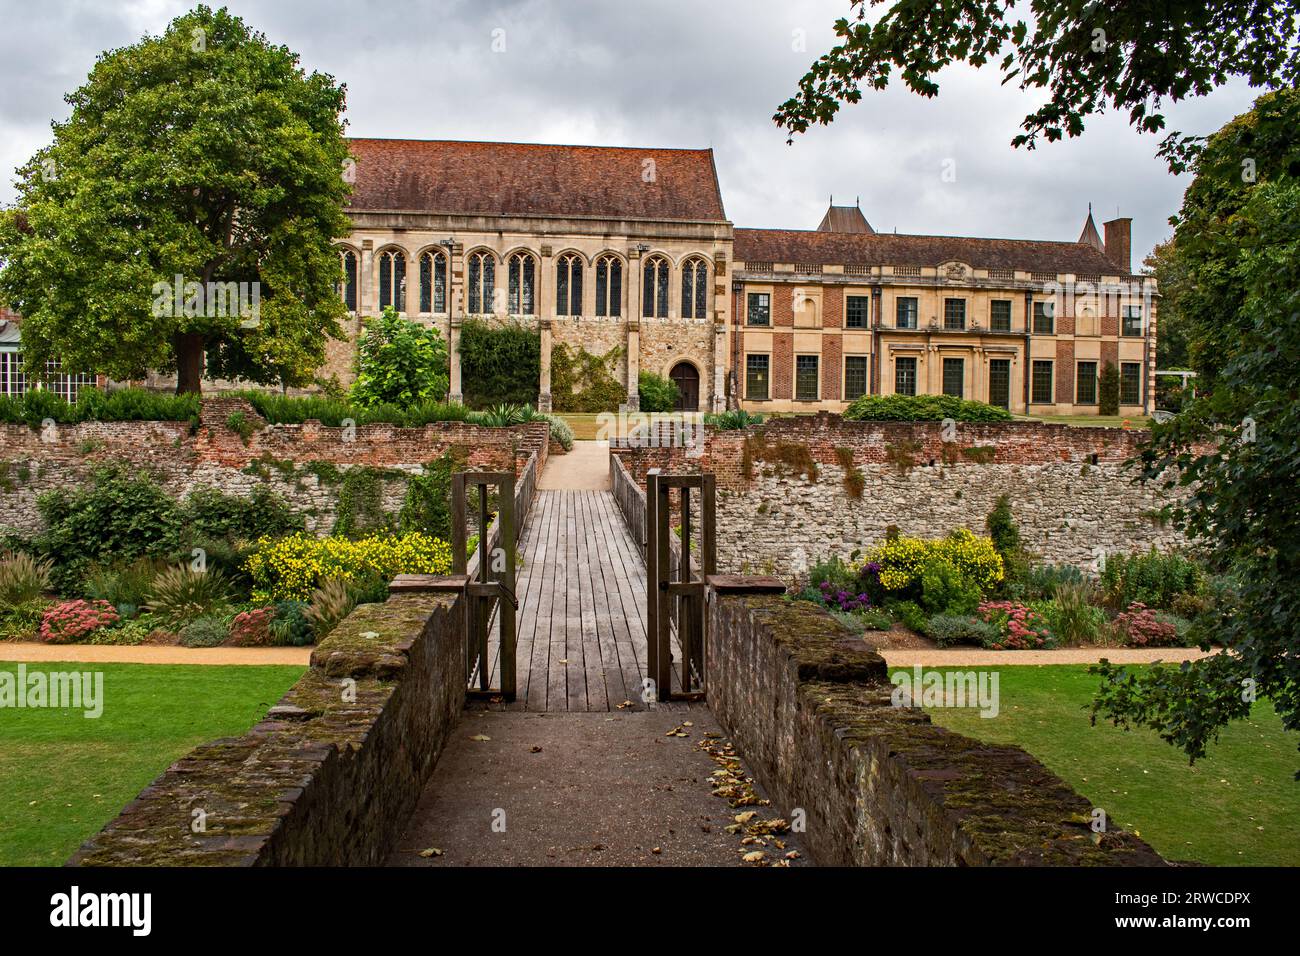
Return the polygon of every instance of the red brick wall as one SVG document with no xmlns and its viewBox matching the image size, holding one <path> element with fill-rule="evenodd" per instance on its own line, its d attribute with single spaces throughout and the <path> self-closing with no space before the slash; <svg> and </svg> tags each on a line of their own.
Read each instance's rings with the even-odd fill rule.
<svg viewBox="0 0 1300 956">
<path fill-rule="evenodd" d="M 771 398 L 776 399 L 793 399 L 793 332 L 774 332 L 770 371 L 771 379 Z"/>
<path fill-rule="evenodd" d="M 824 334 L 821 340 L 822 348 L 822 355 L 820 368 L 821 378 L 821 396 L 823 400 L 839 400 L 841 396 L 842 346 L 842 336 L 838 334 Z"/>
<path fill-rule="evenodd" d="M 815 461 L 823 465 L 838 465 L 836 447 L 852 447 L 857 465 L 888 463 L 889 447 L 908 442 L 920 443 L 913 456 L 918 464 L 943 461 L 945 452 L 960 454 L 961 448 L 994 447 L 992 463 L 1034 465 L 1065 461 L 1089 462 L 1095 453 L 1098 463 L 1125 461 L 1137 454 L 1148 433 L 1144 430 L 1115 428 L 1083 428 L 1029 421 L 984 424 L 958 423 L 956 449 L 942 442 L 939 423 L 881 422 L 847 422 L 840 416 L 822 412 L 815 415 L 771 419 L 762 426 L 741 431 L 707 431 L 702 454 L 693 457 L 683 448 L 611 449 L 620 456 L 638 482 L 643 482 L 646 470 L 655 466 L 674 473 L 716 473 L 720 489 L 743 490 L 747 483 L 743 474 L 743 448 L 746 437 L 762 434 L 769 446 L 784 442 L 806 445 Z"/>
<path fill-rule="evenodd" d="M 1075 395 L 1075 345 L 1073 340 L 1057 340 L 1056 347 L 1055 387 L 1056 400 L 1059 403 L 1073 403 Z"/>
<path fill-rule="evenodd" d="M 823 328 L 838 329 L 844 327 L 844 306 L 845 298 L 843 289 L 831 286 L 823 288 L 823 307 L 822 322 Z"/>
</svg>

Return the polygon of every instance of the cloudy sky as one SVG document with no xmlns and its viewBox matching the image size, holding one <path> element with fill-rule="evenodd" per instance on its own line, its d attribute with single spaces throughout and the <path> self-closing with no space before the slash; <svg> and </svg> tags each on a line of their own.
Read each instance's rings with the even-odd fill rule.
<svg viewBox="0 0 1300 956">
<path fill-rule="evenodd" d="M 1092 119 L 1083 138 L 1026 151 L 1009 147 L 1021 119 L 1042 97 L 1000 85 L 995 71 L 952 68 L 940 76 L 940 97 L 928 101 L 898 87 L 842 110 L 833 126 L 816 128 L 789 146 L 770 118 L 810 64 L 833 41 L 832 23 L 850 9 L 847 0 L 659 0 L 638 4 L 592 0 L 229 0 L 229 7 L 270 38 L 299 52 L 306 68 L 328 72 L 347 85 L 349 133 L 364 136 L 714 148 L 728 216 L 739 226 L 815 228 L 832 194 L 838 204 L 859 201 L 875 229 L 917 233 L 1075 240 L 1091 201 L 1099 223 L 1118 214 L 1134 218 L 1134 264 L 1170 232 L 1168 217 L 1177 210 L 1187 181 L 1171 177 L 1155 155 L 1158 138 L 1133 133 L 1119 114 Z M 14 201 L 13 168 L 48 140 L 50 120 L 67 116 L 62 94 L 82 84 L 98 52 L 156 33 L 192 4 L 170 0 L 0 0 L 0 204 Z M 1171 129 L 1207 133 L 1248 107 L 1254 93 L 1242 82 L 1167 110 Z M 945 164 L 955 168 L 955 182 L 944 182 Z"/>
</svg>

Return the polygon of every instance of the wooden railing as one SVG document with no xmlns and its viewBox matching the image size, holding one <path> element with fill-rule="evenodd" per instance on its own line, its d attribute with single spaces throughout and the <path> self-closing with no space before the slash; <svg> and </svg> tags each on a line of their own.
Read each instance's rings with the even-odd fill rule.
<svg viewBox="0 0 1300 956">
<path fill-rule="evenodd" d="M 645 520 L 646 502 L 645 493 L 622 462 L 621 456 L 611 453 L 609 457 L 610 465 L 611 490 L 626 524 L 638 546 L 644 547 L 646 541 Z"/>
</svg>

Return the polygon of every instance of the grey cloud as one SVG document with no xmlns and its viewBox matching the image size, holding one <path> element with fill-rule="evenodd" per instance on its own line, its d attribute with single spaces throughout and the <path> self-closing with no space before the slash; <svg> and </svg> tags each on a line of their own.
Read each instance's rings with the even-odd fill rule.
<svg viewBox="0 0 1300 956">
<path fill-rule="evenodd" d="M 230 7 L 272 40 L 300 52 L 305 66 L 332 74 L 349 87 L 349 130 L 354 135 L 664 146 L 714 146 L 728 214 L 738 225 L 813 228 L 832 194 L 842 203 L 858 198 L 874 227 L 910 232 L 1074 240 L 1091 200 L 1099 221 L 1119 213 L 1133 217 L 1135 263 L 1171 230 L 1166 221 L 1177 208 L 1187 181 L 1171 178 L 1154 154 L 1158 139 L 1131 132 L 1122 116 L 1094 116 L 1083 138 L 1029 152 L 1008 145 L 1036 97 L 999 85 L 995 72 L 952 68 L 941 77 L 941 95 L 930 102 L 899 89 L 865 94 L 862 104 L 845 108 L 832 126 L 815 128 L 788 147 L 770 117 L 814 58 L 832 42 L 831 24 L 849 8 L 846 0 L 763 0 L 708 4 L 693 0 L 664 0 L 638 5 L 587 0 L 446 0 L 402 3 L 371 0 L 231 0 Z M 0 0 L 0 78 L 0 164 L 7 173 L 47 139 L 49 120 L 66 114 L 61 95 L 83 81 L 98 52 L 159 31 L 190 4 L 163 0 L 141 0 L 112 7 L 90 2 Z M 1171 128 L 1207 133 L 1249 106 L 1252 92 L 1237 83 L 1208 98 L 1169 109 Z M 0 176 L 0 202 L 12 202 L 11 175 Z M 504 29 L 505 53 L 491 52 L 494 29 Z M 940 178 L 947 158 L 955 161 L 956 182 Z M 806 31 L 806 52 L 791 49 L 796 30 Z"/>
</svg>

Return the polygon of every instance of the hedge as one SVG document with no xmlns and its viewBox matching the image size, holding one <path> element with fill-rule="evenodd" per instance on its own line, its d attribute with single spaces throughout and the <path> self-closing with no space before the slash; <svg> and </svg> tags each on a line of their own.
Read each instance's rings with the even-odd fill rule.
<svg viewBox="0 0 1300 956">
<path fill-rule="evenodd" d="M 977 401 L 966 400 L 948 395 L 906 395 L 863 395 L 851 403 L 842 416 L 847 420 L 866 421 L 940 421 L 947 419 L 969 422 L 999 422 L 1012 420 L 1012 415 L 1005 409 Z"/>
</svg>

